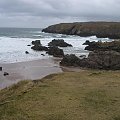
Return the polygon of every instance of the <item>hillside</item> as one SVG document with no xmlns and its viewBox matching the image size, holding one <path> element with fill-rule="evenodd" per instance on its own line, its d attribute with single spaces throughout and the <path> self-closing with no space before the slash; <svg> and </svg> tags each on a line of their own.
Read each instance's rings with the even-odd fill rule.
<svg viewBox="0 0 120 120">
<path fill-rule="evenodd" d="M 120 38 L 120 22 L 79 22 L 77 23 L 62 23 L 54 25 L 52 25 L 44 29 L 43 28 L 43 32 L 53 33 L 57 33 L 71 35 L 78 35 L 82 37 L 93 36 L 97 36 L 99 38 L 103 38 L 118 39 Z"/>
<path fill-rule="evenodd" d="M 58 74 L 50 75 L 46 77 L 41 80 L 31 81 L 25 81 L 19 82 L 19 83 L 8 88 L 4 89 L 0 91 L 0 120 L 120 120 L 120 92 L 119 94 L 120 88 L 120 71 L 98 71 L 84 70 L 86 71 L 76 72 L 69 72 Z"/>
</svg>

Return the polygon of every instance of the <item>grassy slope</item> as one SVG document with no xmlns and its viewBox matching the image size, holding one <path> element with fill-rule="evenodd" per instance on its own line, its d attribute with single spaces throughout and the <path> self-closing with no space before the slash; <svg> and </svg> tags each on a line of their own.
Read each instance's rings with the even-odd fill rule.
<svg viewBox="0 0 120 120">
<path fill-rule="evenodd" d="M 37 81 L 23 81 L 9 88 L 1 90 L 0 93 L 0 120 L 120 120 L 120 71 L 82 71 L 80 72 L 71 72 L 53 75 L 50 75 L 41 80 Z"/>
</svg>

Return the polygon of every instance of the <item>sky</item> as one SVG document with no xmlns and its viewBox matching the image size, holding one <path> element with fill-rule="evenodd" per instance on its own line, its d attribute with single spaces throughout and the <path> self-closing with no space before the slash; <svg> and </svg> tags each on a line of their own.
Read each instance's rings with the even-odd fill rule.
<svg viewBox="0 0 120 120">
<path fill-rule="evenodd" d="M 93 21 L 120 21 L 120 0 L 0 0 L 0 27 L 39 27 L 37 28 L 42 27 L 40 28 L 46 27 L 52 24 L 54 24 L 66 22 L 74 22 Z"/>
</svg>

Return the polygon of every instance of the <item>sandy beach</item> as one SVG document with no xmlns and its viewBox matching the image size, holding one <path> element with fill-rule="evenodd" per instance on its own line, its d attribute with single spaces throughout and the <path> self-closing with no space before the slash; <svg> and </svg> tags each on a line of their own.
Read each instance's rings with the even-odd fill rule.
<svg viewBox="0 0 120 120">
<path fill-rule="evenodd" d="M 47 75 L 54 73 L 59 73 L 63 71 L 60 67 L 59 64 L 59 59 L 49 58 L 50 59 L 45 59 L 29 61 L 25 62 L 12 63 L 6 64 L 0 64 L 0 65 L 3 69 L 4 70 L 0 71 L 0 89 L 4 88 L 18 82 L 18 81 L 25 80 L 33 80 L 40 79 L 46 76 Z M 8 76 L 3 76 L 4 72 L 10 73 L 9 74 Z"/>
</svg>

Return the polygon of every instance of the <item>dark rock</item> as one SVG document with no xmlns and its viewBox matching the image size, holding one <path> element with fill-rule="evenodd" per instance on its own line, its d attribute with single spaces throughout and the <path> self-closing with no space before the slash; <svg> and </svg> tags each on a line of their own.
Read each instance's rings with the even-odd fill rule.
<svg viewBox="0 0 120 120">
<path fill-rule="evenodd" d="M 60 65 L 67 66 L 78 66 L 80 59 L 76 56 L 73 54 L 69 55 L 65 55 L 62 60 L 61 59 Z"/>
<path fill-rule="evenodd" d="M 26 46 L 30 46 L 32 45 L 28 45 Z"/>
<path fill-rule="evenodd" d="M 0 71 L 2 71 L 2 67 L 0 67 Z"/>
<path fill-rule="evenodd" d="M 44 56 L 46 55 L 42 54 L 40 55 Z"/>
<path fill-rule="evenodd" d="M 67 46 L 72 47 L 72 45 L 67 43 L 62 39 L 56 39 L 52 40 L 49 44 L 48 42 L 48 46 L 54 46 L 65 47 L 69 47 Z"/>
<path fill-rule="evenodd" d="M 57 47 L 49 47 L 48 52 L 46 52 L 50 55 L 53 55 L 55 57 L 63 57 L 64 55 L 64 54 L 63 50 Z"/>
<path fill-rule="evenodd" d="M 24 52 L 27 54 L 29 54 L 29 52 L 27 51 Z"/>
<path fill-rule="evenodd" d="M 120 53 L 115 51 L 92 51 L 94 52 L 90 52 L 88 58 L 80 59 L 74 55 L 68 55 L 64 56 L 61 62 L 60 61 L 60 65 L 67 66 L 76 66 L 86 68 L 97 69 L 112 70 L 120 70 Z"/>
<path fill-rule="evenodd" d="M 83 42 L 83 45 L 90 45 L 92 43 L 88 40 L 86 40 L 84 44 Z"/>
<path fill-rule="evenodd" d="M 35 40 L 37 41 L 32 41 L 32 44 L 35 45 L 30 48 L 37 51 L 48 51 L 48 48 L 44 46 L 42 46 L 40 40 Z"/>
<path fill-rule="evenodd" d="M 3 75 L 6 76 L 10 74 L 6 72 L 5 71 Z"/>
<path fill-rule="evenodd" d="M 91 42 L 87 41 L 83 44 L 85 45 L 89 45 L 85 47 L 85 50 L 94 51 L 94 50 L 105 51 L 109 51 L 113 50 L 114 51 L 120 52 L 120 41 L 119 40 L 117 41 L 108 42 L 104 42 L 98 41 L 100 42 L 93 42 L 95 41 Z"/>
<path fill-rule="evenodd" d="M 87 59 L 87 65 L 89 66 L 85 66 L 91 68 L 102 69 L 115 70 L 120 69 L 120 53 L 115 51 L 93 51 L 95 52 L 90 52 L 90 53 Z"/>
<path fill-rule="evenodd" d="M 31 49 L 38 51 L 48 51 L 48 48 L 44 46 L 36 45 L 34 46 L 32 46 Z"/>
<path fill-rule="evenodd" d="M 40 40 L 34 40 L 36 41 L 32 41 L 33 46 L 34 45 L 41 46 L 41 44 Z"/>
</svg>

